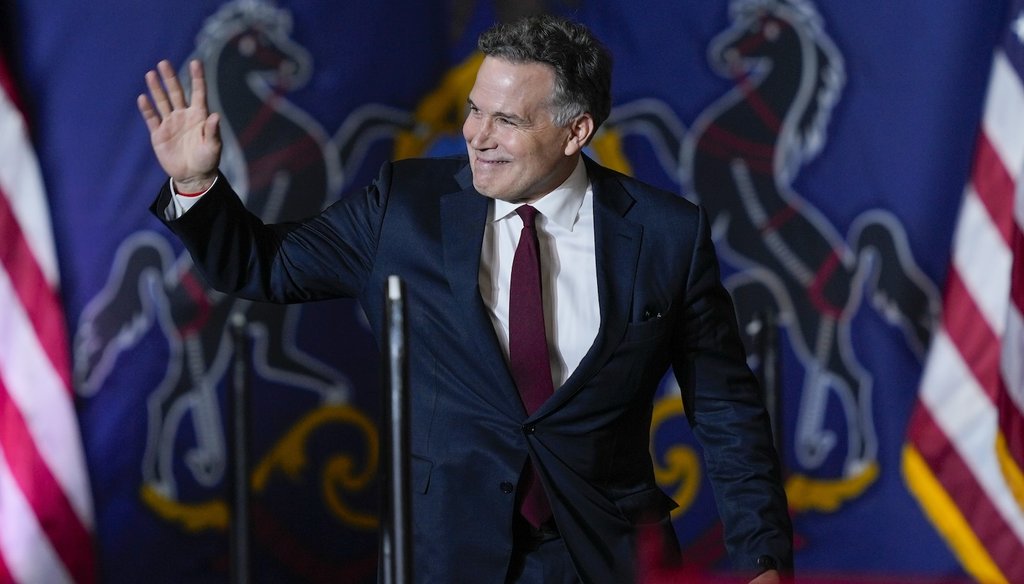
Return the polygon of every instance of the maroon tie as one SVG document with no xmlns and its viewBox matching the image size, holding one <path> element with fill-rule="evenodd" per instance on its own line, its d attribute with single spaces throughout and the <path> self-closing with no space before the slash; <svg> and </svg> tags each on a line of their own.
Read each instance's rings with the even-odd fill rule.
<svg viewBox="0 0 1024 584">
<path fill-rule="evenodd" d="M 539 245 L 534 223 L 536 209 L 524 204 L 516 210 L 523 222 L 523 227 L 513 261 L 511 275 L 509 309 L 509 363 L 512 375 L 528 414 L 533 414 L 554 391 L 551 374 L 543 308 Z M 528 460 L 521 482 L 523 493 L 520 505 L 520 512 L 526 520 L 537 528 L 551 516 L 550 506 L 532 464 Z"/>
</svg>

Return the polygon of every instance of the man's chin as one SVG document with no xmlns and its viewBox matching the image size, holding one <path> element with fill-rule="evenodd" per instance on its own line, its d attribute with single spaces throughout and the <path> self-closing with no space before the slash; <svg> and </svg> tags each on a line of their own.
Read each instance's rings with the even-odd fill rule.
<svg viewBox="0 0 1024 584">
<path fill-rule="evenodd" d="M 484 188 L 474 183 L 474 188 L 478 193 L 487 198 L 504 201 L 510 203 L 516 204 L 521 203 L 532 203 L 541 197 L 528 198 L 521 193 L 512 193 L 497 191 L 493 189 Z"/>
<path fill-rule="evenodd" d="M 478 184 L 474 180 L 474 187 L 477 192 L 485 197 L 498 200 L 506 200 L 502 197 L 500 192 L 496 191 L 492 188 L 489 188 L 485 185 Z"/>
</svg>

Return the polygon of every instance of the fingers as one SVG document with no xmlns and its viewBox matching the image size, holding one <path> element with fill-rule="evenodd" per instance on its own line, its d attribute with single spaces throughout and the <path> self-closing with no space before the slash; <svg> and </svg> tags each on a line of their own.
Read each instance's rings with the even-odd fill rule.
<svg viewBox="0 0 1024 584">
<path fill-rule="evenodd" d="M 137 101 L 137 106 L 143 118 L 150 133 L 155 132 L 159 127 L 161 118 L 157 114 L 146 95 L 143 94 L 138 96 Z"/>
<path fill-rule="evenodd" d="M 167 91 L 172 108 L 183 108 L 187 107 L 182 87 L 170 62 L 165 59 L 159 62 L 157 67 Z"/>
<path fill-rule="evenodd" d="M 140 99 L 138 105 L 148 126 L 153 119 L 158 122 L 176 109 L 184 109 L 188 107 L 183 89 L 174 69 L 170 62 L 162 59 L 157 65 L 156 70 L 148 71 L 145 75 L 145 82 L 153 101 Z M 190 71 L 192 82 L 191 102 L 206 113 L 206 91 L 203 68 L 200 60 L 193 60 L 190 64 Z"/>
<path fill-rule="evenodd" d="M 161 117 L 166 117 L 171 111 L 171 106 L 167 94 L 161 84 L 156 72 L 151 70 L 145 74 L 145 81 L 150 94 L 157 111 Z"/>
<path fill-rule="evenodd" d="M 190 62 L 190 71 L 192 83 L 191 104 L 201 108 L 205 113 L 206 109 L 206 91 L 204 71 L 202 61 L 195 59 Z"/>
</svg>

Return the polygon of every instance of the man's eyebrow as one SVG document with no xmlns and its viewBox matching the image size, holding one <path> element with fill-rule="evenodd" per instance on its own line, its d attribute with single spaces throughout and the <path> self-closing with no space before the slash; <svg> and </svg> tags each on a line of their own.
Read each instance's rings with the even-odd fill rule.
<svg viewBox="0 0 1024 584">
<path fill-rule="evenodd" d="M 487 115 L 491 117 L 496 118 L 504 118 L 517 123 L 526 123 L 529 121 L 516 114 L 497 111 Z M 467 97 L 467 105 L 479 111 L 481 111 L 471 99 Z"/>
</svg>

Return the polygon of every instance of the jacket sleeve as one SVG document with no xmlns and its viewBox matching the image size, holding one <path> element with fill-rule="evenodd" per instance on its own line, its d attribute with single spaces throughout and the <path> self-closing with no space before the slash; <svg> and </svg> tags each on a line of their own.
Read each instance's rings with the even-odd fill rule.
<svg viewBox="0 0 1024 584">
<path fill-rule="evenodd" d="M 390 181 L 390 165 L 385 165 L 377 179 L 363 191 L 342 199 L 315 216 L 301 221 L 268 225 L 247 210 L 224 176 L 190 209 L 177 219 L 167 220 L 164 211 L 170 202 L 171 194 L 168 180 L 150 209 L 183 243 L 210 286 L 219 291 L 247 299 L 280 303 L 292 303 L 339 297 L 355 297 L 360 293 L 372 269 Z"/>
<path fill-rule="evenodd" d="M 742 570 L 757 570 L 760 556 L 769 556 L 782 571 L 792 569 L 792 530 L 785 493 L 781 481 L 780 461 L 773 444 L 770 423 L 759 384 L 747 366 L 731 298 L 723 286 L 706 216 L 702 209 L 687 283 L 681 325 L 675 340 L 674 369 L 682 392 L 688 419 L 703 449 L 708 473 L 725 533 L 725 542 L 733 567 Z"/>
</svg>

